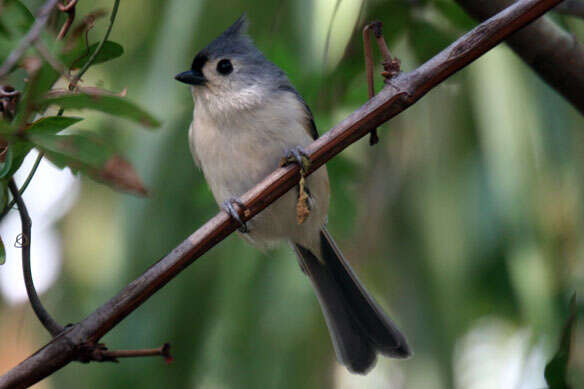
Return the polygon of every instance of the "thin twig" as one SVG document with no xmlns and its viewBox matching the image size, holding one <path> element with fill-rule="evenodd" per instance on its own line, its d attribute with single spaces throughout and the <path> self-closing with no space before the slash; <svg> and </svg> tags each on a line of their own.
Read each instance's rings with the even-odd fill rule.
<svg viewBox="0 0 584 389">
<path fill-rule="evenodd" d="M 105 34 L 103 38 L 100 42 L 97 47 L 83 67 L 73 78 L 69 86 L 70 91 L 76 88 L 77 84 L 81 78 L 93 63 L 109 36 L 113 26 L 117 13 L 119 5 L 119 0 L 115 0 L 110 18 L 110 22 Z"/>
<path fill-rule="evenodd" d="M 578 0 L 565 0 L 553 9 L 555 11 L 564 14 L 577 17 L 584 18 L 584 1 Z"/>
<path fill-rule="evenodd" d="M 39 298 L 35 288 L 32 276 L 30 260 L 31 244 L 31 220 L 24 202 L 13 179 L 10 179 L 8 186 L 11 193 L 17 203 L 22 225 L 22 263 L 24 279 L 27 293 L 32 307 L 37 317 L 50 334 L 54 337 L 63 331 L 63 327 L 56 322 L 44 308 Z"/>
<path fill-rule="evenodd" d="M 385 78 L 385 82 L 388 82 L 392 78 L 396 76 L 401 70 L 400 68 L 401 64 L 399 58 L 393 58 L 388 48 L 383 36 L 382 29 L 383 25 L 381 21 L 376 21 L 370 24 L 379 49 L 383 57 L 383 61 L 382 63 L 384 70 L 381 75 Z"/>
<path fill-rule="evenodd" d="M 75 17 L 77 0 L 71 0 L 66 4 L 58 4 L 59 10 L 67 14 L 67 18 L 60 31 L 57 37 L 57 40 L 62 40 L 66 35 L 74 21 Z"/>
<path fill-rule="evenodd" d="M 170 353 L 170 343 L 165 343 L 164 345 L 158 348 L 147 349 L 127 350 L 107 350 L 99 352 L 104 358 L 109 359 L 115 360 L 118 358 L 145 357 L 148 356 L 162 356 L 167 364 L 173 361 L 173 358 Z"/>
<path fill-rule="evenodd" d="M 370 35 L 369 33 L 371 29 L 373 24 L 371 23 L 364 27 L 362 32 L 364 48 L 365 64 L 367 80 L 368 90 L 368 95 L 370 100 L 375 94 L 374 85 L 374 77 L 373 73 L 374 67 L 372 50 L 370 42 Z M 374 145 L 379 142 L 379 138 L 377 132 L 377 128 L 370 129 L 370 137 L 369 144 Z"/>
<path fill-rule="evenodd" d="M 344 149 L 367 134 L 370 128 L 375 128 L 406 109 L 447 78 L 479 57 L 506 38 L 558 4 L 562 0 L 519 0 L 514 4 L 472 30 L 420 67 L 408 73 L 400 73 L 375 96 L 331 130 L 327 132 L 306 148 L 311 162 L 307 174 L 313 172 Z M 189 265 L 237 229 L 239 224 L 225 212 L 220 212 L 159 261 L 153 265 L 116 295 L 79 323 L 69 327 L 61 334 L 17 366 L 0 377 L 0 389 L 29 386 L 48 376 L 77 358 L 81 345 L 95 343 Z M 246 222 L 295 186 L 300 179 L 299 166 L 294 164 L 279 168 L 240 198 L 248 210 L 241 218 Z"/>
<path fill-rule="evenodd" d="M 368 97 L 371 98 L 375 95 L 374 87 L 374 83 L 373 68 L 374 68 L 373 61 L 373 55 L 371 46 L 370 41 L 370 36 L 369 31 L 371 28 L 371 24 L 367 24 L 363 29 L 362 33 L 364 50 L 365 65 L 366 71 L 368 90 Z"/>
<path fill-rule="evenodd" d="M 19 195 L 22 197 L 24 193 L 31 181 L 36 172 L 37 169 L 44 155 L 42 152 L 39 152 L 32 168 L 24 183 L 18 191 Z M 4 217 L 12 208 L 16 203 L 16 198 L 14 197 L 10 202 L 4 209 L 0 215 L 0 219 L 1 221 Z"/>
<path fill-rule="evenodd" d="M 43 7 L 41 9 L 34 23 L 29 31 L 19 44 L 10 54 L 0 68 L 0 79 L 11 71 L 11 70 L 18 62 L 27 49 L 38 39 L 46 23 L 51 12 L 59 0 L 47 0 Z"/>
</svg>

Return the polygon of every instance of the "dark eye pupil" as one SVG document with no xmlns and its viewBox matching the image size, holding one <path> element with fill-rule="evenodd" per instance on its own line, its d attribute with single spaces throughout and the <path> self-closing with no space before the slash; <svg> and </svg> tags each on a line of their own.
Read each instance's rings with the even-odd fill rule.
<svg viewBox="0 0 584 389">
<path fill-rule="evenodd" d="M 226 75 L 232 72 L 233 68 L 231 61 L 227 59 L 223 59 L 218 62 L 217 67 L 217 71 L 222 74 Z"/>
</svg>

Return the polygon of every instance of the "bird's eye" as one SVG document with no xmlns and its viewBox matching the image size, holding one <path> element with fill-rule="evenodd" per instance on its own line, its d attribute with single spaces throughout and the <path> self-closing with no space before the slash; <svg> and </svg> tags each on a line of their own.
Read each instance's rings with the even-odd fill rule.
<svg viewBox="0 0 584 389">
<path fill-rule="evenodd" d="M 217 70 L 220 74 L 227 75 L 233 71 L 233 66 L 230 60 L 228 59 L 223 59 L 218 62 L 217 66 Z"/>
</svg>

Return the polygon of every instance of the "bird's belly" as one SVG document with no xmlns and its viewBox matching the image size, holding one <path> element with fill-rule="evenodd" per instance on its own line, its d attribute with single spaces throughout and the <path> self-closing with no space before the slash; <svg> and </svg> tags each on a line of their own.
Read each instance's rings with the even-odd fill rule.
<svg viewBox="0 0 584 389">
<path fill-rule="evenodd" d="M 284 153 L 274 153 L 271 147 L 267 147 L 263 150 L 255 144 L 242 144 L 224 143 L 204 148 L 197 148 L 197 154 L 200 159 L 201 166 L 207 182 L 216 200 L 219 204 L 232 197 L 239 197 L 258 183 L 279 166 L 279 160 Z"/>
<path fill-rule="evenodd" d="M 212 134 L 194 129 L 194 134 L 191 134 L 192 150 L 202 169 L 208 184 L 218 204 L 233 197 L 239 197 L 258 183 L 278 167 L 286 149 L 299 145 L 306 146 L 310 139 L 301 143 L 288 142 L 279 138 L 267 137 L 255 138 L 248 132 L 246 137 L 215 130 Z M 313 199 L 311 212 L 307 220 L 299 226 L 296 220 L 297 187 L 292 189 L 248 222 L 249 232 L 245 237 L 255 245 L 264 246 L 271 241 L 283 238 L 287 238 L 299 243 L 309 245 L 307 240 L 318 236 L 318 231 L 325 222 L 328 209 L 328 179 L 326 168 L 322 167 L 307 179 L 307 186 Z"/>
</svg>

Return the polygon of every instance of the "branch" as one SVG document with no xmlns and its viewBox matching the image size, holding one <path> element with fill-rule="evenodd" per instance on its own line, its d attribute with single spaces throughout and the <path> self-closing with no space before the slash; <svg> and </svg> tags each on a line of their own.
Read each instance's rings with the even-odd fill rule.
<svg viewBox="0 0 584 389">
<path fill-rule="evenodd" d="M 10 72 L 11 70 L 18 62 L 27 49 L 38 39 L 45 25 L 52 10 L 58 2 L 58 0 L 47 0 L 43 7 L 41 9 L 34 23 L 29 31 L 19 44 L 10 54 L 0 68 L 0 79 Z"/>
<path fill-rule="evenodd" d="M 548 18 L 543 18 L 510 37 L 506 41 L 509 45 L 540 77 L 573 105 L 579 111 L 584 115 L 584 63 L 584 45 L 576 40 L 574 36 L 564 31 Z M 513 0 L 456 0 L 459 5 L 475 19 L 482 20 L 490 17 L 505 7 L 513 3 Z"/>
<path fill-rule="evenodd" d="M 482 55 L 511 34 L 540 16 L 562 0 L 522 0 L 470 31 L 436 56 L 414 71 L 397 75 L 379 93 L 335 127 L 306 148 L 311 161 L 308 175 L 370 131 L 406 109 L 447 78 Z M 100 307 L 81 322 L 68 328 L 41 349 L 0 378 L 0 388 L 20 387 L 33 384 L 78 358 L 78 350 L 84 345 L 95 345 L 104 335 L 190 264 L 234 231 L 240 225 L 225 213 L 221 212 L 196 231 L 170 253 L 152 266 L 109 301 Z M 247 221 L 296 185 L 300 178 L 298 165 L 289 165 L 278 169 L 241 197 L 247 209 L 242 218 Z"/>
<path fill-rule="evenodd" d="M 59 10 L 67 14 L 67 18 L 60 31 L 57 37 L 57 40 L 62 40 L 65 36 L 69 30 L 74 21 L 76 12 L 76 5 L 78 0 L 70 0 L 66 5 L 58 3 Z"/>
<path fill-rule="evenodd" d="M 101 357 L 117 362 L 117 358 L 127 358 L 138 357 L 155 356 L 159 356 L 163 357 L 166 363 L 170 363 L 174 360 L 170 352 L 170 343 L 166 343 L 158 348 L 148 349 L 126 350 L 121 350 L 105 351 L 101 353 Z"/>
<path fill-rule="evenodd" d="M 17 204 L 20 215 L 22 227 L 21 243 L 20 244 L 22 251 L 22 262 L 24 279 L 27 293 L 32 307 L 36 315 L 43 325 L 52 336 L 58 335 L 63 329 L 50 315 L 43 306 L 39 298 L 33 283 L 30 260 L 31 240 L 31 220 L 24 202 L 13 179 L 11 179 L 8 185 L 13 197 Z"/>
</svg>

